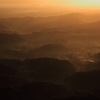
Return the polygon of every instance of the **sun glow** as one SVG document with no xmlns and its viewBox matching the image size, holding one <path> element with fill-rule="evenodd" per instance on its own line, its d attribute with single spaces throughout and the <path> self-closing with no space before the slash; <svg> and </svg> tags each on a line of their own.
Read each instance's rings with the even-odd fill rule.
<svg viewBox="0 0 100 100">
<path fill-rule="evenodd" d="M 47 0 L 54 3 L 56 3 L 56 2 L 63 6 L 72 6 L 85 7 L 99 7 L 100 5 L 100 0 Z"/>
<path fill-rule="evenodd" d="M 69 0 L 72 1 L 74 5 L 81 6 L 100 6 L 100 0 Z"/>
<path fill-rule="evenodd" d="M 69 7 L 67 6 L 74 7 L 87 7 L 91 8 L 95 7 L 96 8 L 100 8 L 100 0 L 0 0 L 0 7 L 3 6 L 1 7 L 6 6 L 10 6 L 8 7 L 15 6 L 19 6 L 17 7 L 22 6 L 20 7 L 27 6 L 25 7 L 30 6 L 35 6 L 37 5 L 42 6 L 40 5 L 45 6 L 58 6 Z"/>
</svg>

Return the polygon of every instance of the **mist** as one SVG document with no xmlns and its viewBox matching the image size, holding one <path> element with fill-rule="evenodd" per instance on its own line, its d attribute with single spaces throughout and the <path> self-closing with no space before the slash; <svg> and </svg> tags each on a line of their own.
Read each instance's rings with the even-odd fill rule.
<svg viewBox="0 0 100 100">
<path fill-rule="evenodd" d="M 41 0 L 35 1 L 29 0 L 30 1 L 25 0 L 23 3 L 23 0 L 19 1 L 20 0 L 14 1 L 10 0 L 6 1 L 1 0 L 0 3 L 0 100 L 32 100 L 73 100 L 77 99 L 78 100 L 82 99 L 83 100 L 89 99 L 100 100 L 100 78 L 99 80 L 100 74 L 100 23 L 99 2 L 95 1 L 95 5 L 93 0 L 90 4 L 90 1 L 86 3 L 81 0 L 81 2 L 70 0 L 72 1 L 66 0 L 67 1 L 61 0 L 58 1 L 54 0 Z"/>
</svg>

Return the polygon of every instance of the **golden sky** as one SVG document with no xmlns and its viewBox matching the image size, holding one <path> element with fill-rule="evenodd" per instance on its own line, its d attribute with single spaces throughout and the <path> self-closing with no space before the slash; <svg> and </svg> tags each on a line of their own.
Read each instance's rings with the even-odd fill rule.
<svg viewBox="0 0 100 100">
<path fill-rule="evenodd" d="M 64 6 L 79 7 L 97 7 L 95 8 L 100 7 L 100 0 L 0 0 L 0 6 L 33 6 L 31 5 L 38 6 L 49 6 L 47 5 L 52 6 Z"/>
</svg>

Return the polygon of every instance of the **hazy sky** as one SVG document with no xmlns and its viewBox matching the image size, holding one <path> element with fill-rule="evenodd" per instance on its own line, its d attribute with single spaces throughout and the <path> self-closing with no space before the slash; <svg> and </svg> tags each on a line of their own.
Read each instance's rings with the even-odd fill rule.
<svg viewBox="0 0 100 100">
<path fill-rule="evenodd" d="M 67 7 L 65 6 L 70 7 L 68 6 L 73 7 L 79 7 L 86 8 L 84 7 L 91 8 L 99 8 L 100 4 L 100 0 L 0 0 L 0 7 L 24 7 L 35 6 L 39 7 L 37 6 L 41 7 L 40 6 L 46 7 L 44 6 L 62 6 Z"/>
<path fill-rule="evenodd" d="M 59 5 L 63 6 L 61 5 L 68 6 L 96 6 L 94 7 L 99 6 L 100 6 L 100 0 L 0 0 L 0 5 L 9 5 L 7 6 L 11 5 L 9 6 L 13 5 L 11 6 L 16 5 L 24 5 L 22 6 L 27 5 Z"/>
</svg>

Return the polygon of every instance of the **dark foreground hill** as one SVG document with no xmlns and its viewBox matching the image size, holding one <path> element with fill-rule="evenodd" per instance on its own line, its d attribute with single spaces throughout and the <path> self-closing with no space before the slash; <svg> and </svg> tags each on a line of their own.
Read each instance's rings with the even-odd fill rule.
<svg viewBox="0 0 100 100">
<path fill-rule="evenodd" d="M 38 58 L 36 59 L 26 59 L 22 61 L 23 60 L 15 59 L 0 59 L 0 100 L 9 100 L 7 99 L 14 100 L 57 100 L 87 100 L 90 98 L 92 98 L 94 100 L 99 100 L 100 96 L 100 81 L 99 76 L 100 78 L 100 73 L 99 69 L 97 72 L 97 70 L 86 72 L 76 72 L 76 70 L 75 66 L 70 63 L 69 61 L 65 60 L 60 60 L 53 58 Z"/>
<path fill-rule="evenodd" d="M 10 87 L 0 88 L 0 100 L 8 100 L 6 99 L 15 100 L 51 100 L 53 98 L 60 97 L 58 98 L 65 97 L 68 95 L 70 95 L 71 92 L 69 91 L 63 86 L 55 84 L 43 82 L 32 82 L 34 83 L 23 85 L 25 86 L 14 87 Z"/>
<path fill-rule="evenodd" d="M 25 79 L 29 81 L 30 82 L 35 80 L 36 81 L 45 81 L 56 82 L 60 82 L 60 83 L 64 81 L 64 78 L 68 75 L 73 75 L 71 74 L 75 73 L 76 70 L 74 65 L 72 65 L 69 61 L 65 60 L 60 60 L 53 58 L 38 58 L 36 59 L 27 59 L 23 61 L 17 59 L 13 60 L 15 59 L 0 59 L 0 64 L 1 62 L 0 69 L 3 71 L 1 71 L 3 75 L 11 75 L 12 77 L 11 73 L 16 75 L 12 75 L 15 76 L 17 75 L 17 76 Z M 8 69 L 10 70 L 7 70 Z"/>
</svg>

